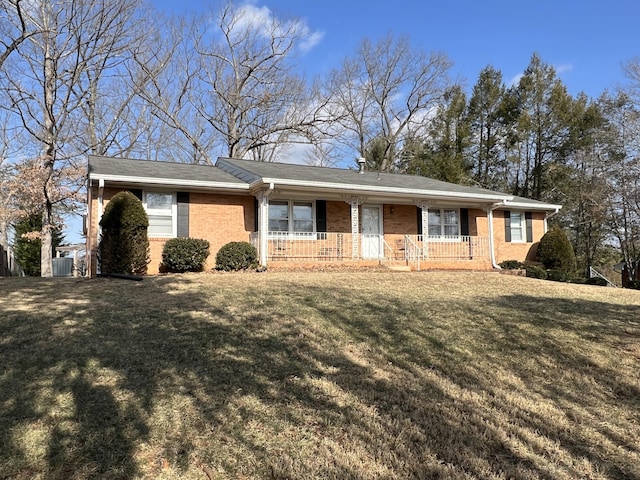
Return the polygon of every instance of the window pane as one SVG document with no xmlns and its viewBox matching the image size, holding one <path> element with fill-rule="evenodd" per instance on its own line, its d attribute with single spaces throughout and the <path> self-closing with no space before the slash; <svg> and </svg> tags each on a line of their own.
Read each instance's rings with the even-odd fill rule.
<svg viewBox="0 0 640 480">
<path fill-rule="evenodd" d="M 313 204 L 308 202 L 294 202 L 293 207 L 293 232 L 313 232 Z"/>
<path fill-rule="evenodd" d="M 459 230 L 457 225 L 445 225 L 445 235 L 450 236 L 458 236 L 459 234 Z"/>
<path fill-rule="evenodd" d="M 456 210 L 445 210 L 444 213 L 444 224 L 447 225 L 458 225 L 458 211 Z"/>
<path fill-rule="evenodd" d="M 294 220 L 293 224 L 293 228 L 294 232 L 313 232 L 313 221 L 311 220 Z"/>
<path fill-rule="evenodd" d="M 511 222 L 511 238 L 512 242 L 516 242 L 523 241 L 522 224 L 522 213 L 511 212 L 510 218 Z"/>
<path fill-rule="evenodd" d="M 288 218 L 289 214 L 288 209 L 288 202 L 269 202 L 269 231 L 288 231 Z"/>
<path fill-rule="evenodd" d="M 148 231 L 148 235 L 158 237 L 169 237 L 173 236 L 172 216 L 152 215 L 148 215 L 149 224 Z"/>
<path fill-rule="evenodd" d="M 428 210 L 428 232 L 429 236 L 439 236 L 442 234 L 441 221 L 441 214 L 440 210 Z"/>
<path fill-rule="evenodd" d="M 172 206 L 173 202 L 173 194 L 158 193 L 148 192 L 146 194 L 146 199 L 147 211 L 162 212 L 171 213 Z"/>
<path fill-rule="evenodd" d="M 428 235 L 431 236 L 440 236 L 441 234 L 441 229 L 440 225 L 429 225 Z"/>
</svg>

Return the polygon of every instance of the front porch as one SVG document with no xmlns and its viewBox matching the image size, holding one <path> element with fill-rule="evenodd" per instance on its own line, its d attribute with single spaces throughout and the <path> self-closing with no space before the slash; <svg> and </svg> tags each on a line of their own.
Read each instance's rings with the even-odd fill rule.
<svg viewBox="0 0 640 480">
<path fill-rule="evenodd" d="M 408 234 L 377 234 L 321 232 L 307 233 L 268 232 L 266 244 L 266 255 L 261 255 L 259 233 L 254 231 L 251 235 L 251 243 L 257 248 L 260 259 L 266 257 L 267 263 L 280 262 L 291 262 L 303 264 L 316 264 L 357 262 L 369 264 L 375 262 L 391 265 L 406 265 L 415 270 L 453 267 L 464 269 L 491 269 L 491 263 L 488 237 L 462 235 L 442 236 L 435 236 Z"/>
</svg>

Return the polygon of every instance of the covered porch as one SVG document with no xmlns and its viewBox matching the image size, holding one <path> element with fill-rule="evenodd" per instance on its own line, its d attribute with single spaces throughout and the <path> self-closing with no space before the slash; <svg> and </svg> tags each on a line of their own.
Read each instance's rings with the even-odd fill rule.
<svg viewBox="0 0 640 480">
<path fill-rule="evenodd" d="M 437 268 L 439 264 L 461 263 L 468 268 L 491 268 L 491 262 L 488 237 L 464 235 L 436 236 L 409 234 L 383 234 L 336 232 L 295 233 L 273 231 L 268 233 L 265 253 L 261 249 L 260 236 L 258 232 L 251 233 L 251 242 L 258 251 L 260 258 L 266 257 L 267 263 L 279 262 L 316 263 L 376 262 L 392 265 L 406 265 L 416 270 L 427 268 Z"/>
</svg>

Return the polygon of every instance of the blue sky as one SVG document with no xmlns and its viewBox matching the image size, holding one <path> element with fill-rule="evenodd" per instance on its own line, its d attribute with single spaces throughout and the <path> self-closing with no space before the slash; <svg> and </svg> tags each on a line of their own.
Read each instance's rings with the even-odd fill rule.
<svg viewBox="0 0 640 480">
<path fill-rule="evenodd" d="M 490 64 L 502 72 L 505 82 L 509 83 L 524 71 L 534 51 L 538 52 L 545 63 L 553 65 L 572 96 L 584 91 L 590 97 L 597 97 L 607 88 L 611 89 L 625 81 L 621 66 L 625 62 L 640 54 L 640 29 L 637 22 L 640 17 L 640 3 L 636 0 L 583 1 L 549 0 L 524 1 L 486 0 L 448 0 L 444 1 L 388 0 L 351 1 L 347 0 L 253 0 L 249 2 L 239 2 L 284 18 L 295 18 L 304 21 L 317 42 L 301 59 L 301 67 L 309 77 L 323 73 L 338 65 L 344 57 L 353 53 L 358 43 L 364 38 L 375 40 L 390 32 L 396 35 L 407 34 L 415 45 L 427 51 L 444 52 L 454 63 L 451 73 L 464 82 L 468 91 L 474 85 L 482 68 Z M 167 12 L 201 12 L 220 7 L 221 2 L 202 0 L 150 0 L 156 7 Z"/>
</svg>

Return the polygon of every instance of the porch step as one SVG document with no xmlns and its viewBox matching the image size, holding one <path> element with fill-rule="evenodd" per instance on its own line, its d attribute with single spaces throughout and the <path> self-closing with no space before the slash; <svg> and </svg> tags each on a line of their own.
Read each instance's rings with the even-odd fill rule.
<svg viewBox="0 0 640 480">
<path fill-rule="evenodd" d="M 410 266 L 406 265 L 391 265 L 388 267 L 390 271 L 397 271 L 408 272 L 412 271 Z"/>
</svg>

